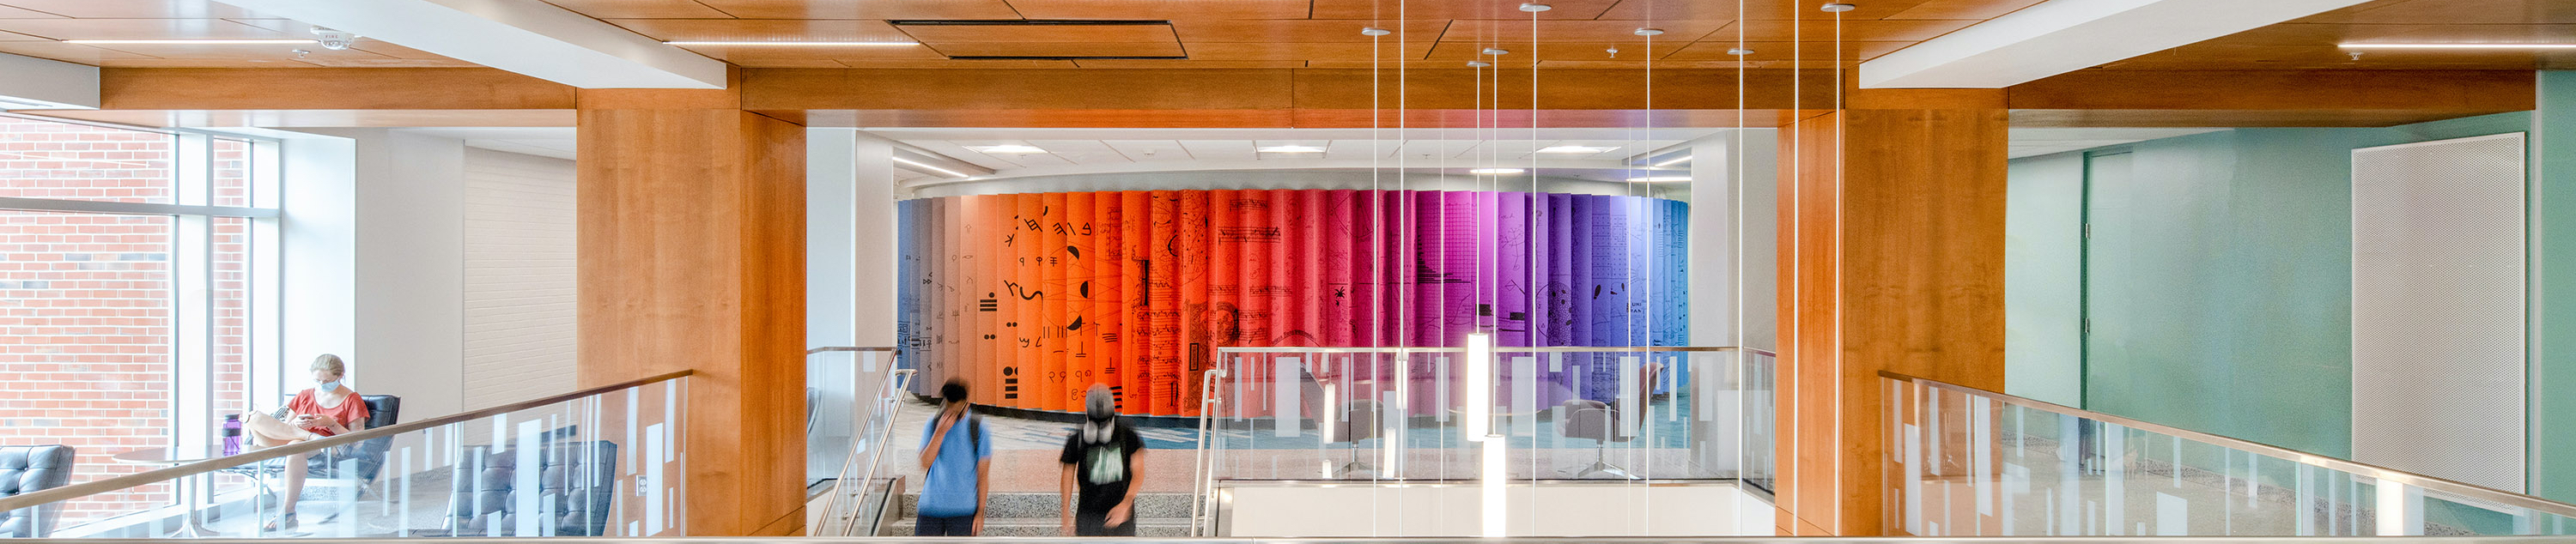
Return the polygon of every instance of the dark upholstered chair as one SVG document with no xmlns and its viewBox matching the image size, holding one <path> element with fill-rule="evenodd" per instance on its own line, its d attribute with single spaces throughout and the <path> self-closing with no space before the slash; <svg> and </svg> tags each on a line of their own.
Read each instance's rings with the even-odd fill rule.
<svg viewBox="0 0 2576 544">
<path fill-rule="evenodd" d="M 552 516 L 553 536 L 604 536 L 616 494 L 618 445 L 607 441 L 557 443 L 539 448 L 539 489 L 520 489 L 517 471 L 522 470 L 518 450 L 492 450 L 487 447 L 473 447 L 457 465 L 454 479 L 456 490 L 451 505 L 450 531 L 453 536 L 517 535 L 518 516 L 535 514 L 518 511 L 521 494 L 536 493 L 542 508 Z"/>
<path fill-rule="evenodd" d="M 74 466 L 75 448 L 63 445 L 39 445 L 35 446 L 0 446 L 0 498 L 66 486 Z M 47 505 L 14 511 L 0 512 L 0 537 L 15 538 L 40 538 L 50 536 L 61 510 Z"/>
<path fill-rule="evenodd" d="M 327 450 L 311 459 L 308 468 L 309 485 L 348 485 L 363 490 L 375 481 L 384 465 L 394 437 L 389 435 L 366 440 L 356 444 Z M 370 415 L 366 423 L 366 429 L 389 427 L 398 423 L 402 398 L 390 395 L 362 395 L 360 399 L 368 405 Z M 349 465 L 355 470 L 346 474 L 342 473 L 343 465 Z"/>
</svg>

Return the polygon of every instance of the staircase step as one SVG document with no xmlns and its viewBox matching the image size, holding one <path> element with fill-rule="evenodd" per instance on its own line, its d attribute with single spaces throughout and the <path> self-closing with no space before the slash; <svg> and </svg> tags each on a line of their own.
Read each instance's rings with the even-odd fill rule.
<svg viewBox="0 0 2576 544">
<path fill-rule="evenodd" d="M 1042 520 L 1021 518 L 1013 519 L 995 519 L 987 517 L 983 532 L 978 536 L 1007 537 L 1051 537 L 1068 536 L 1063 534 L 1061 522 L 1053 518 Z M 1169 520 L 1143 519 L 1138 520 L 1138 537 L 1189 537 L 1187 518 Z M 909 536 L 915 534 L 915 520 L 908 518 L 896 523 L 880 536 Z"/>
<path fill-rule="evenodd" d="M 988 528 L 995 519 L 1014 518 L 1041 518 L 1051 521 L 1060 518 L 1062 510 L 1060 493 L 992 493 L 986 497 Z M 1166 518 L 1187 519 L 1192 513 L 1192 495 L 1184 493 L 1140 493 L 1137 498 L 1136 512 L 1140 520 L 1149 521 Z M 907 519 L 917 516 L 919 493 L 907 493 L 902 499 L 899 517 Z"/>
</svg>

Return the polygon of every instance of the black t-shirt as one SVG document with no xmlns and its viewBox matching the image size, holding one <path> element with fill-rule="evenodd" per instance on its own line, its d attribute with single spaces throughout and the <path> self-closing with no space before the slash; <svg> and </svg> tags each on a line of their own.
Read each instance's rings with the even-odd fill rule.
<svg viewBox="0 0 2576 544">
<path fill-rule="evenodd" d="M 1075 464 L 1078 489 L 1077 516 L 1095 518 L 1102 517 L 1123 500 L 1133 479 L 1133 461 L 1136 453 L 1145 448 L 1142 438 L 1122 419 L 1114 422 L 1110 440 L 1093 446 L 1084 442 L 1080 424 L 1069 436 L 1060 457 L 1061 464 Z M 1108 462 L 1115 462 L 1113 466 L 1103 466 Z"/>
</svg>

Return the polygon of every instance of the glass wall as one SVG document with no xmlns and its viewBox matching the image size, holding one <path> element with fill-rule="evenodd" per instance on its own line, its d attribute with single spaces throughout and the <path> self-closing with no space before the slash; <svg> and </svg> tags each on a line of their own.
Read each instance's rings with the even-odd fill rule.
<svg viewBox="0 0 2576 544">
<path fill-rule="evenodd" d="M 252 273 L 275 255 L 252 241 L 275 227 L 273 143 L 199 133 L 128 129 L 0 115 L 0 446 L 63 444 L 77 449 L 74 483 L 150 470 L 154 465 L 121 463 L 116 456 L 160 448 L 195 447 L 211 441 L 219 414 L 256 404 L 254 379 L 277 381 L 275 368 L 254 370 L 254 347 L 265 344 L 252 329 L 255 298 L 275 296 L 275 289 L 257 284 Z M 176 498 L 167 486 L 147 486 L 87 498 L 64 509 L 59 526 L 71 526 L 172 504 Z"/>
</svg>

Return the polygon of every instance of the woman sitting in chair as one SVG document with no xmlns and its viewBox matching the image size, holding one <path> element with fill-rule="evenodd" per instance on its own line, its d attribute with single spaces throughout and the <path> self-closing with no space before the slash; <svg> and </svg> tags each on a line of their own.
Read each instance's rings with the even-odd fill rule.
<svg viewBox="0 0 2576 544">
<path fill-rule="evenodd" d="M 286 406 L 286 420 L 266 413 L 249 413 L 243 415 L 244 427 L 254 449 L 308 441 L 362 430 L 370 415 L 368 407 L 357 392 L 342 384 L 346 366 L 337 355 L 323 354 L 309 366 L 316 386 L 298 393 Z M 307 475 L 311 452 L 287 456 L 283 473 L 284 487 L 280 503 L 280 514 L 266 525 L 266 531 L 290 530 L 296 527 L 296 506 Z"/>
</svg>

